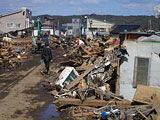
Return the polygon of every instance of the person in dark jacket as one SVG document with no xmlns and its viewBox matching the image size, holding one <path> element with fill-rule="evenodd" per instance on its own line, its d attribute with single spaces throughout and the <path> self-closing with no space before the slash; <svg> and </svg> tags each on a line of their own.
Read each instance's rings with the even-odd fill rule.
<svg viewBox="0 0 160 120">
<path fill-rule="evenodd" d="M 46 44 L 47 41 L 49 44 L 49 41 L 47 33 L 45 33 L 43 37 L 43 38 Z"/>
<path fill-rule="evenodd" d="M 50 62 L 54 61 L 52 59 L 52 54 L 50 46 L 49 48 L 49 43 L 45 43 L 45 48 L 43 48 L 41 55 L 41 62 L 45 61 L 44 62 L 45 64 L 46 74 L 49 74 L 49 66 Z"/>
</svg>

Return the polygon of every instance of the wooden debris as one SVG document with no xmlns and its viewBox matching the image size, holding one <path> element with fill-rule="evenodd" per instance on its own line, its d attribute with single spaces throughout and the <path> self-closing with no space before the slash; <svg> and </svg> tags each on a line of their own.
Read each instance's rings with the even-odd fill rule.
<svg viewBox="0 0 160 120">
<path fill-rule="evenodd" d="M 148 120 L 148 118 L 139 110 L 136 111 L 141 114 L 146 120 Z"/>
<path fill-rule="evenodd" d="M 57 90 L 54 90 L 49 93 L 55 96 L 56 94 L 57 96 L 58 91 L 57 93 Z"/>
<path fill-rule="evenodd" d="M 32 43 L 31 39 L 15 40 L 10 38 L 10 41 L 0 41 L 0 68 L 8 68 L 8 69 L 17 67 L 18 66 L 27 58 L 27 54 L 30 49 L 32 45 Z M 20 48 L 20 51 L 16 52 L 16 48 Z"/>
<path fill-rule="evenodd" d="M 60 98 L 58 99 L 59 103 L 59 104 L 64 105 L 72 105 L 87 106 L 91 106 L 95 107 L 104 106 L 108 104 L 115 105 L 117 104 L 118 106 L 127 107 L 125 106 L 129 106 L 132 104 L 130 102 L 118 101 L 111 101 L 97 100 L 96 99 L 94 100 L 89 99 L 88 101 L 88 99 L 86 100 L 82 103 L 83 102 L 79 99 L 64 98 Z"/>
<path fill-rule="evenodd" d="M 155 94 L 158 98 L 159 100 L 160 98 L 160 89 L 155 88 L 147 86 L 142 85 L 138 85 L 136 91 L 135 95 L 133 99 L 134 101 L 148 104 L 152 104 L 153 96 L 155 96 Z"/>
<path fill-rule="evenodd" d="M 65 88 L 70 89 L 76 85 L 80 82 L 81 78 L 84 78 L 89 72 L 93 70 L 96 64 L 99 63 L 100 59 L 101 60 L 101 58 L 97 60 L 94 64 L 95 65 L 88 66 L 88 68 L 83 74 L 79 76 L 71 83 Z"/>
<path fill-rule="evenodd" d="M 149 116 L 153 116 L 157 119 L 160 113 L 159 103 L 155 101 L 160 99 L 160 90 L 145 86 L 139 85 L 135 94 L 134 101 L 151 105 L 140 105 L 132 106 L 130 101 L 126 100 L 119 96 L 120 84 L 119 78 L 120 74 L 120 58 L 116 56 L 119 49 L 119 45 L 114 45 L 115 39 L 109 36 L 106 36 L 106 40 L 105 42 L 100 39 L 88 41 L 84 41 L 85 45 L 76 45 L 75 43 L 70 52 L 65 52 L 67 55 L 66 60 L 60 64 L 64 67 L 69 66 L 74 67 L 78 72 L 80 76 L 76 78 L 70 83 L 64 86 L 58 93 L 58 97 L 56 103 L 59 109 L 63 109 L 65 106 L 65 110 L 72 110 L 72 116 L 76 119 L 101 119 L 101 113 L 104 112 L 110 113 L 107 119 L 125 119 L 129 117 L 133 117 L 130 119 L 149 119 Z M 114 93 L 110 91 L 112 86 L 110 82 L 113 82 L 115 79 L 115 89 Z M 157 112 L 155 117 L 153 111 Z M 101 112 L 96 112 L 99 110 Z"/>
</svg>

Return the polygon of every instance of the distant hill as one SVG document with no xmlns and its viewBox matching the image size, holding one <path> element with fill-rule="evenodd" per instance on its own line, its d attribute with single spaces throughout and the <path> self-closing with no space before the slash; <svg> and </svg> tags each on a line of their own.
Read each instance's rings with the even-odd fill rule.
<svg viewBox="0 0 160 120">
<path fill-rule="evenodd" d="M 87 15 L 80 15 L 64 16 L 60 16 L 56 15 L 50 16 L 52 15 L 47 15 L 33 16 L 33 18 L 35 21 L 37 17 L 40 17 L 44 22 L 44 17 L 47 16 L 52 17 L 54 20 L 56 25 L 57 23 L 58 25 L 58 20 L 60 25 L 66 23 L 70 23 L 72 22 L 72 18 L 77 18 L 81 19 L 82 24 L 83 24 L 85 20 L 84 17 L 87 16 L 91 16 L 89 17 L 101 20 L 106 20 L 106 22 L 108 22 L 116 24 L 137 24 L 141 25 L 144 30 L 148 30 L 149 26 L 149 22 L 151 19 L 152 24 L 152 28 L 155 30 L 159 30 L 160 28 L 160 19 L 158 19 L 153 16 L 123 16 L 107 15 L 99 15 L 93 14 L 89 15 L 85 14 Z"/>
</svg>

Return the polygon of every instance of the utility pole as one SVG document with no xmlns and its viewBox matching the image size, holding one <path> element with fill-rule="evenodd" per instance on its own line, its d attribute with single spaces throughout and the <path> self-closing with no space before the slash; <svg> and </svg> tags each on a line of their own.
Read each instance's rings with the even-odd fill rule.
<svg viewBox="0 0 160 120">
<path fill-rule="evenodd" d="M 152 22 L 150 18 L 150 31 L 152 28 Z"/>
</svg>

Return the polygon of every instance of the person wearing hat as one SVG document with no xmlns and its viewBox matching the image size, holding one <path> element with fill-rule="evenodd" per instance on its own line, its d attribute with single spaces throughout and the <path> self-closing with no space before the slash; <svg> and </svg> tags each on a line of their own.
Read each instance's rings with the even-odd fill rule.
<svg viewBox="0 0 160 120">
<path fill-rule="evenodd" d="M 41 56 L 41 61 L 40 59 L 41 64 L 43 61 L 45 64 L 45 71 L 42 72 L 48 74 L 49 74 L 49 68 L 50 62 L 53 62 L 52 58 L 52 54 L 51 49 L 49 46 L 49 43 L 47 42 L 46 41 L 45 46 L 42 51 Z"/>
</svg>

